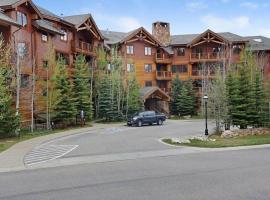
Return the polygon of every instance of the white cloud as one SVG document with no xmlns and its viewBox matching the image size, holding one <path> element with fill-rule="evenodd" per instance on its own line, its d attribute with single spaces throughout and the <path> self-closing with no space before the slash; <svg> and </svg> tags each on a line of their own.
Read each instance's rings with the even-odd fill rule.
<svg viewBox="0 0 270 200">
<path fill-rule="evenodd" d="M 203 16 L 201 19 L 202 23 L 203 23 L 209 28 L 214 30 L 215 31 L 230 31 L 235 32 L 235 30 L 240 30 L 248 28 L 250 25 L 250 21 L 249 17 L 245 16 L 241 16 L 230 18 L 224 18 L 209 14 L 210 15 Z"/>
<path fill-rule="evenodd" d="M 258 4 L 251 2 L 243 2 L 239 5 L 241 5 L 241 7 L 243 7 L 251 9 L 256 9 L 260 6 Z"/>
<path fill-rule="evenodd" d="M 204 9 L 208 7 L 206 3 L 199 1 L 195 1 L 191 2 L 188 2 L 186 5 L 187 7 L 190 11 L 194 11 Z"/>
<path fill-rule="evenodd" d="M 116 25 L 120 28 L 121 28 L 125 31 L 130 31 L 138 28 L 142 26 L 140 22 L 136 19 L 131 17 L 121 17 L 117 20 L 115 20 L 115 25 Z"/>
</svg>

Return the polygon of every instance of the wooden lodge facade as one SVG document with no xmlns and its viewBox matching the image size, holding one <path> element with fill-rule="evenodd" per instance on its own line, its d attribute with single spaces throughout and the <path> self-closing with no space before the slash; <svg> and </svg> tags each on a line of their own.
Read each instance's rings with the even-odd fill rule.
<svg viewBox="0 0 270 200">
<path fill-rule="evenodd" d="M 213 78 L 218 67 L 225 70 L 228 65 L 239 62 L 241 52 L 247 45 L 251 45 L 254 52 L 263 52 L 267 58 L 269 58 L 270 46 L 270 39 L 263 37 L 242 37 L 232 33 L 218 33 L 208 30 L 201 34 L 181 35 L 171 35 L 170 30 L 170 23 L 158 22 L 153 23 L 152 34 L 142 27 L 127 33 L 122 32 L 102 31 L 98 28 L 94 20 L 90 14 L 61 17 L 54 14 L 47 10 L 36 5 L 30 0 L 5 0 L 0 2 L 0 32 L 6 41 L 9 41 L 20 57 L 20 81 L 19 110 L 24 123 L 30 124 L 30 119 L 35 115 L 46 111 L 45 99 L 46 93 L 44 83 L 50 75 L 48 68 L 48 54 L 52 49 L 56 52 L 56 57 L 60 56 L 64 57 L 70 73 L 72 74 L 74 58 L 79 52 L 86 56 L 87 61 L 94 65 L 96 56 L 95 48 L 99 47 L 103 47 L 107 49 L 117 47 L 123 59 L 126 73 L 135 72 L 138 81 L 142 87 L 141 94 L 145 104 L 145 108 L 160 111 L 169 114 L 169 104 L 173 78 L 178 76 L 183 80 L 191 79 L 197 94 L 198 104 L 204 92 L 203 87 L 206 81 Z M 268 63 L 265 67 L 265 74 L 270 73 L 270 67 Z M 34 100 L 31 95 L 34 89 L 35 95 Z M 38 77 L 38 80 L 33 80 L 33 77 Z"/>
</svg>

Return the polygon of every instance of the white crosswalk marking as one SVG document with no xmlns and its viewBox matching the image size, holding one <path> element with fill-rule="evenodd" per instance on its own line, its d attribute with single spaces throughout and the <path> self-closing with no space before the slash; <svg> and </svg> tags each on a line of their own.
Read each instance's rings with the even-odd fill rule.
<svg viewBox="0 0 270 200">
<path fill-rule="evenodd" d="M 29 166 L 42 163 L 45 162 L 59 158 L 69 153 L 74 150 L 79 146 L 77 145 L 44 145 L 46 146 L 41 146 L 34 149 L 30 152 L 24 157 L 24 164 L 27 166 Z"/>
</svg>

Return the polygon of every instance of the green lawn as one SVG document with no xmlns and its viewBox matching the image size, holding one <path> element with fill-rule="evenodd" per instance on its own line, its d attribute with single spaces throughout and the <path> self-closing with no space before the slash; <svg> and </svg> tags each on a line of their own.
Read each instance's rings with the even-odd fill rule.
<svg viewBox="0 0 270 200">
<path fill-rule="evenodd" d="M 172 143 L 171 139 L 164 139 L 163 142 L 179 146 L 189 146 L 193 147 L 210 148 L 214 148 L 231 147 L 244 146 L 259 145 L 266 144 L 270 144 L 270 135 L 254 136 L 241 137 L 227 138 L 220 138 L 222 137 L 216 135 L 212 135 L 211 137 L 210 135 L 210 139 L 214 139 L 217 141 L 205 141 L 195 140 L 191 140 L 191 143 L 187 144 L 176 144 Z"/>
</svg>

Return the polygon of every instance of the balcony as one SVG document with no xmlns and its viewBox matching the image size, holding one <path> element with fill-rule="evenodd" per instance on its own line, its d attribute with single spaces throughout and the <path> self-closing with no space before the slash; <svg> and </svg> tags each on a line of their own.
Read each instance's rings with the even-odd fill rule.
<svg viewBox="0 0 270 200">
<path fill-rule="evenodd" d="M 218 61 L 224 59 L 225 59 L 225 55 L 222 53 L 215 53 L 211 52 L 208 52 L 204 53 L 191 53 L 190 56 L 190 61 L 192 62 L 196 62 L 213 61 Z"/>
<path fill-rule="evenodd" d="M 156 56 L 156 63 L 164 64 L 168 64 L 172 63 L 172 59 L 168 57 L 163 53 L 157 53 Z"/>
<path fill-rule="evenodd" d="M 172 72 L 168 71 L 156 71 L 156 79 L 159 80 L 172 80 Z"/>
<path fill-rule="evenodd" d="M 93 53 L 93 45 L 90 43 L 85 42 L 81 41 L 75 41 L 77 42 L 73 42 L 73 48 L 75 52 L 77 52 L 87 55 L 93 55 L 94 51 Z"/>
</svg>

